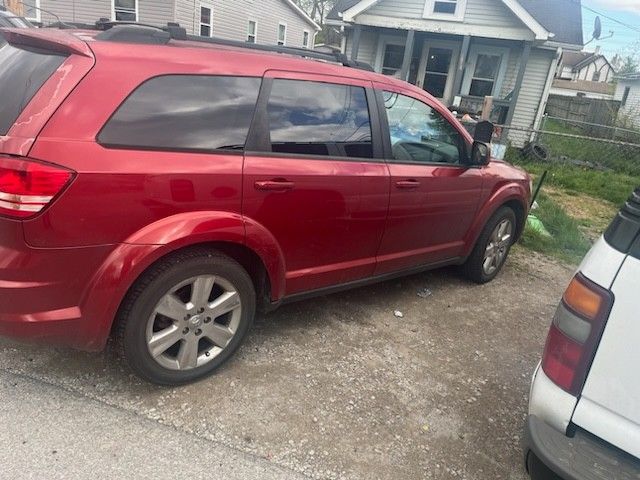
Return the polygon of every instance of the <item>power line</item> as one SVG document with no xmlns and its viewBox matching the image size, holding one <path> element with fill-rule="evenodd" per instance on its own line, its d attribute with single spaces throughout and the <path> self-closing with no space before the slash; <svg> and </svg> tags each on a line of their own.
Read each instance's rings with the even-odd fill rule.
<svg viewBox="0 0 640 480">
<path fill-rule="evenodd" d="M 627 28 L 636 32 L 640 33 L 640 27 L 638 27 L 631 25 L 625 23 L 613 17 L 609 16 L 597 11 L 592 8 L 582 4 L 582 8 L 602 17 L 614 22 Z"/>
</svg>

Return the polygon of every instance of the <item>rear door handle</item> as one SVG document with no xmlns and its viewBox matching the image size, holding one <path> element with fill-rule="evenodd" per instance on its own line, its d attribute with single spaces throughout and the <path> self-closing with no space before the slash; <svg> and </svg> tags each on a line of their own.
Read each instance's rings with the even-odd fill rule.
<svg viewBox="0 0 640 480">
<path fill-rule="evenodd" d="M 397 181 L 395 185 L 396 185 L 397 188 L 402 189 L 415 189 L 420 187 L 420 183 L 416 180 L 406 180 L 402 181 Z"/>
<path fill-rule="evenodd" d="M 257 190 L 272 191 L 283 191 L 292 190 L 295 186 L 294 182 L 283 180 L 268 180 L 264 181 L 256 181 L 254 185 Z"/>
</svg>

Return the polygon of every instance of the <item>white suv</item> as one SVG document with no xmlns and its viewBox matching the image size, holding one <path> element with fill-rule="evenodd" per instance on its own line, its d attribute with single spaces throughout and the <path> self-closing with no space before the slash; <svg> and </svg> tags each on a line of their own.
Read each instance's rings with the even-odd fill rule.
<svg viewBox="0 0 640 480">
<path fill-rule="evenodd" d="M 566 291 L 554 317 L 548 336 L 542 360 L 535 373 L 531 388 L 525 439 L 526 467 L 533 480 L 603 479 L 612 480 L 640 479 L 640 187 L 632 195 L 602 237 L 588 253 Z"/>
</svg>

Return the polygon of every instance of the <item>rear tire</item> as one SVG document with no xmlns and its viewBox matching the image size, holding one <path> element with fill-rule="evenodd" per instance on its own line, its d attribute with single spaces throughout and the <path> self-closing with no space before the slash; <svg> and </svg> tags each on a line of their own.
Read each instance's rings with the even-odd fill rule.
<svg viewBox="0 0 640 480">
<path fill-rule="evenodd" d="M 516 217 L 514 211 L 508 207 L 501 207 L 489 220 L 481 233 L 471 254 L 461 269 L 463 274 L 472 281 L 479 284 L 484 284 L 494 279 L 499 273 L 503 267 L 515 237 L 516 225 Z"/>
<path fill-rule="evenodd" d="M 161 385 L 181 385 L 202 379 L 210 375 L 234 354 L 243 341 L 253 322 L 256 306 L 256 296 L 254 286 L 247 272 L 234 260 L 217 252 L 200 249 L 178 252 L 158 262 L 141 277 L 127 295 L 119 311 L 116 340 L 121 352 L 131 369 L 144 380 Z"/>
</svg>

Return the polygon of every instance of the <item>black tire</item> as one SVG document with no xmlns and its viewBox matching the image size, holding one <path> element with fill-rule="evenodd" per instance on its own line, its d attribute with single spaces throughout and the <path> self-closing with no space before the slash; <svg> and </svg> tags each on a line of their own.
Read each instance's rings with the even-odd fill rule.
<svg viewBox="0 0 640 480">
<path fill-rule="evenodd" d="M 471 254 L 461 268 L 463 275 L 470 280 L 479 284 L 484 284 L 494 279 L 502 269 L 507 258 L 515 237 L 516 225 L 516 216 L 513 210 L 508 207 L 500 207 L 489 220 L 482 231 L 477 241 Z M 491 236 L 498 225 L 502 223 L 505 219 L 511 221 L 511 238 L 506 248 L 504 256 L 495 270 L 488 274 L 483 267 L 485 259 L 485 254 L 490 241 Z"/>
<path fill-rule="evenodd" d="M 121 354 L 135 374 L 147 381 L 161 385 L 180 385 L 200 380 L 210 375 L 234 354 L 243 341 L 254 320 L 256 305 L 256 296 L 254 286 L 247 272 L 234 260 L 218 252 L 204 249 L 193 249 L 176 253 L 158 262 L 142 275 L 126 296 L 118 312 L 115 340 Z M 173 370 L 162 366 L 153 358 L 148 348 L 146 335 L 148 322 L 161 298 L 177 284 L 198 275 L 213 275 L 222 277 L 230 282 L 238 294 L 241 306 L 239 323 L 234 335 L 224 349 L 207 363 L 188 370 Z"/>
</svg>

